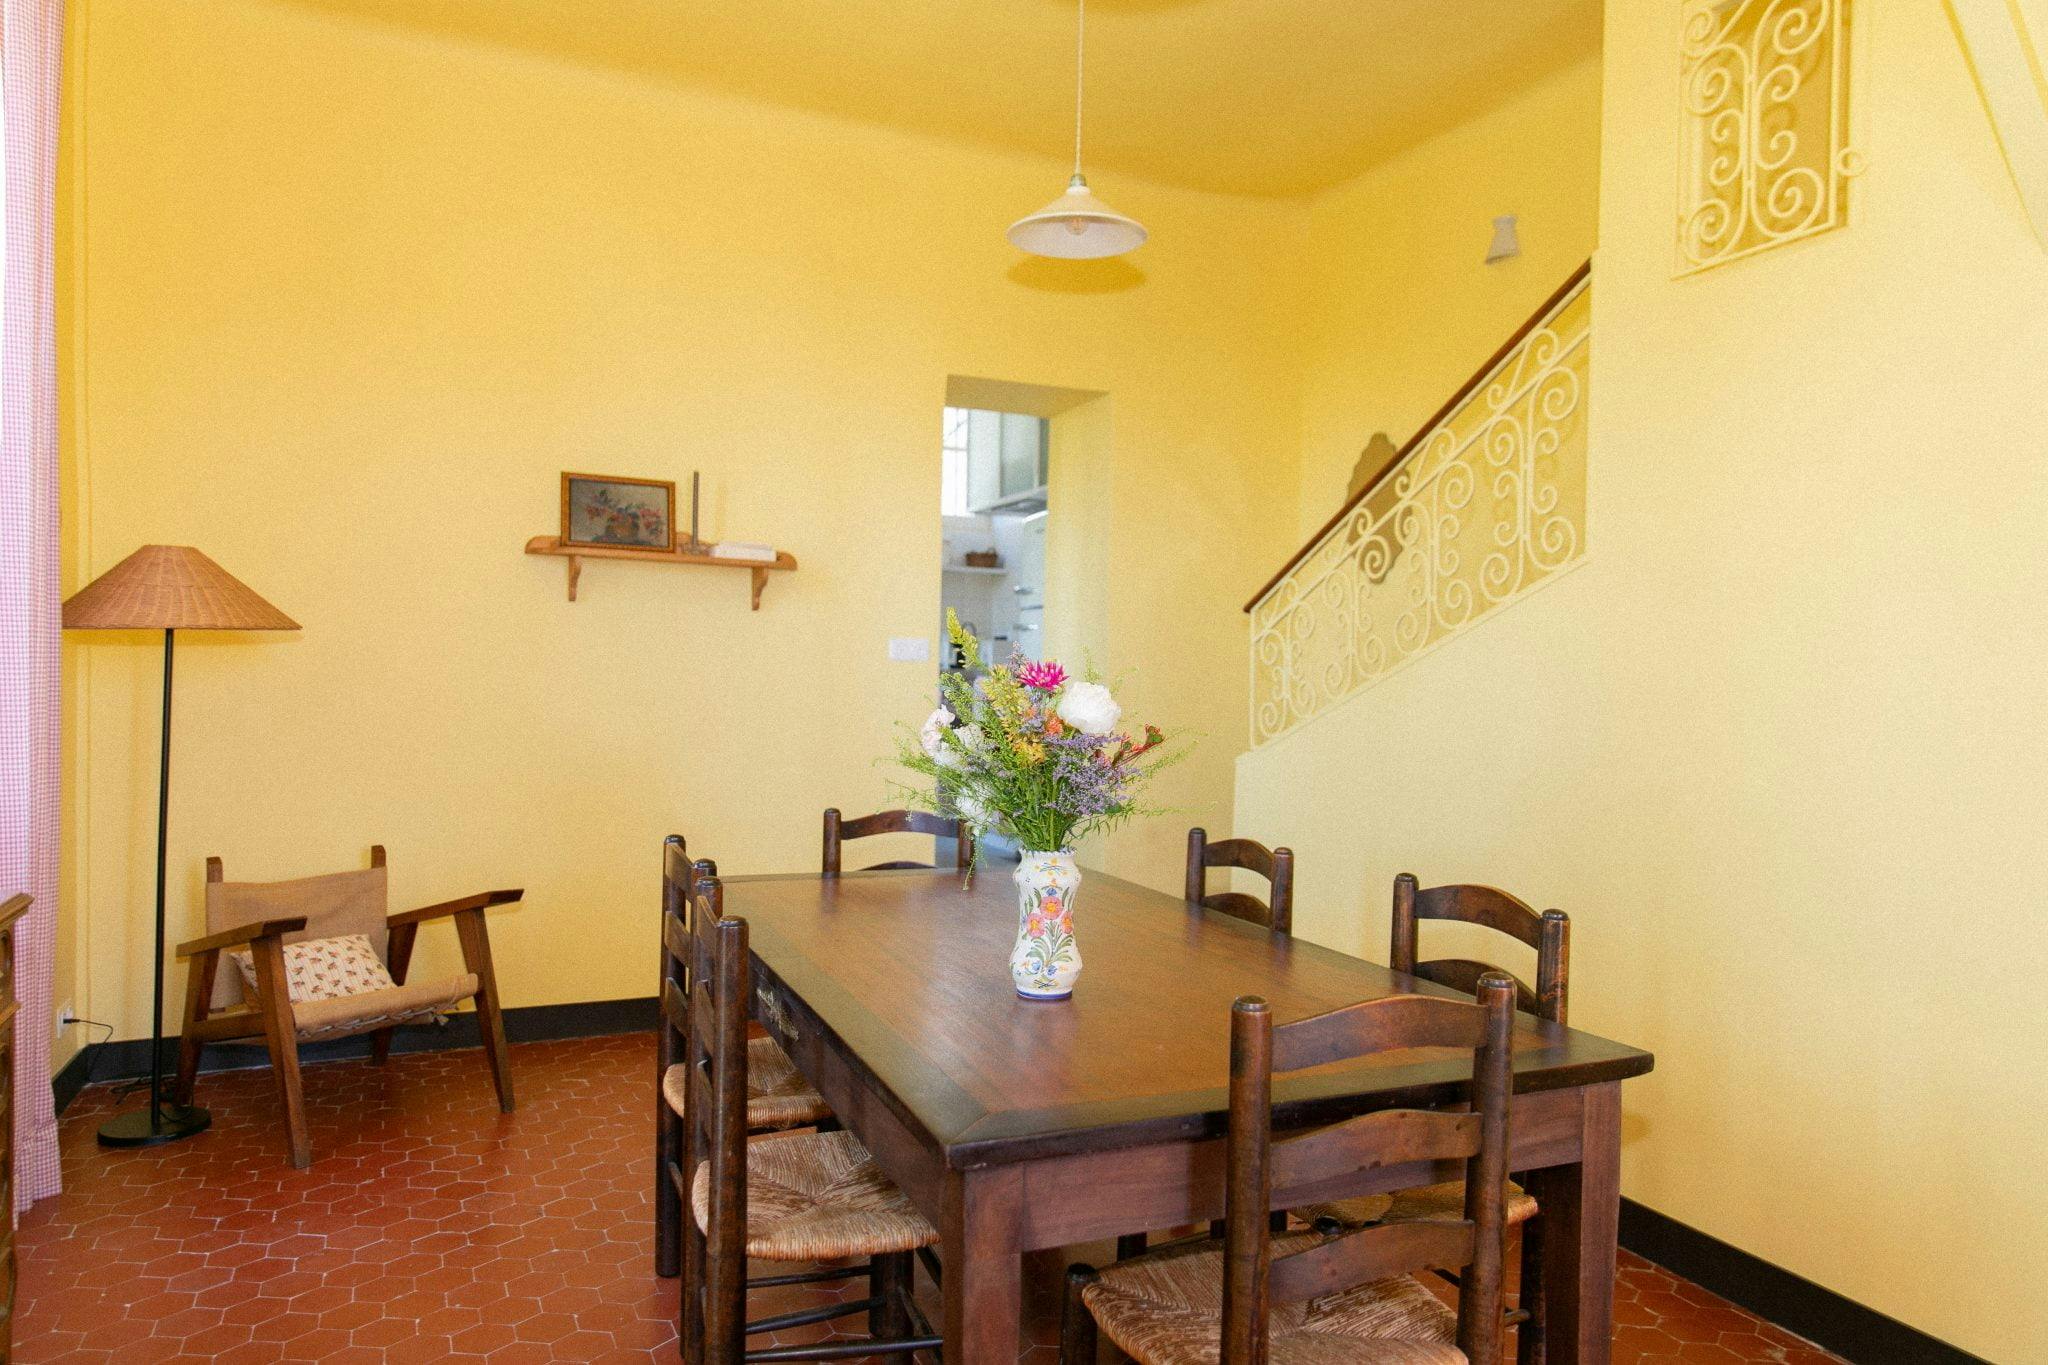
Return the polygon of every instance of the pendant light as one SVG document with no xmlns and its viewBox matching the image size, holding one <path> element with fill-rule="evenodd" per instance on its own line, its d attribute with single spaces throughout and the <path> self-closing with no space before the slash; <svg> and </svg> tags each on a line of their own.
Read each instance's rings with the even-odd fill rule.
<svg viewBox="0 0 2048 1365">
<path fill-rule="evenodd" d="M 1093 195 L 1081 170 L 1083 79 L 1085 44 L 1085 0 L 1077 0 L 1075 150 L 1073 174 L 1065 193 L 1046 207 L 1017 221 L 1008 230 L 1007 239 L 1018 248 L 1039 256 L 1067 259 L 1095 259 L 1121 255 L 1145 243 L 1148 233 L 1140 223 L 1109 208 Z"/>
</svg>

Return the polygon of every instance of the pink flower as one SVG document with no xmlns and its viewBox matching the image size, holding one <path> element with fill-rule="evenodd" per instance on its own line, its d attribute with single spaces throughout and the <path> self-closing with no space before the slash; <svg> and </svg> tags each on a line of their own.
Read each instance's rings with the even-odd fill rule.
<svg viewBox="0 0 2048 1365">
<path fill-rule="evenodd" d="M 1015 674 L 1017 681 L 1025 687 L 1045 692 L 1051 692 L 1059 688 L 1067 679 L 1064 668 L 1054 661 L 1024 663 L 1018 667 Z"/>
</svg>

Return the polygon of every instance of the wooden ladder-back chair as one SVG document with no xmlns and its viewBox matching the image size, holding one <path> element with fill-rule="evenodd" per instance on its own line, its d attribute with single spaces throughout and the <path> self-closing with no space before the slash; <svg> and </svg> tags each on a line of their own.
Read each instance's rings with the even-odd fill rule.
<svg viewBox="0 0 2048 1365">
<path fill-rule="evenodd" d="M 955 866 L 965 868 L 972 859 L 973 839 L 971 828 L 964 820 L 949 819 L 930 812 L 910 810 L 892 810 L 850 820 L 844 819 L 836 807 L 823 812 L 822 874 L 829 877 L 842 875 L 842 844 L 848 841 L 890 833 L 913 833 L 954 840 Z M 858 870 L 923 869 L 933 865 L 912 860 L 895 860 Z"/>
<path fill-rule="evenodd" d="M 685 1008 L 689 1022 L 685 1045 L 684 1159 L 677 1186 L 691 1204 L 684 1236 L 679 1334 L 682 1357 L 696 1365 L 739 1365 L 746 1361 L 867 1357 L 937 1349 L 942 1341 L 922 1318 L 912 1295 L 916 1253 L 937 1243 L 938 1232 L 881 1172 L 865 1148 L 848 1132 L 786 1134 L 749 1144 L 747 1128 L 748 1065 L 747 1013 L 751 984 L 746 922 L 722 915 L 722 892 L 716 877 L 706 876 L 694 888 Z M 748 1288 L 828 1282 L 864 1275 L 869 1279 L 870 1295 L 748 1322 L 745 1315 Z M 862 1339 L 834 1338 L 812 1346 L 746 1349 L 746 1338 L 825 1322 L 865 1311 L 872 1336 Z M 806 1263 L 865 1257 L 865 1262 L 748 1280 L 749 1259 Z"/>
<path fill-rule="evenodd" d="M 181 1105 L 191 1102 L 201 1055 L 206 1044 L 261 1037 L 269 1052 L 284 1113 L 288 1155 L 295 1168 L 311 1165 L 311 1144 L 304 1110 L 299 1045 L 371 1033 L 372 1061 L 381 1066 L 388 1058 L 394 1029 L 401 1024 L 439 1021 L 462 1000 L 474 1000 L 484 1050 L 502 1112 L 513 1112 L 515 1099 L 484 911 L 522 899 L 521 889 L 489 891 L 398 914 L 388 914 L 388 877 L 385 849 L 377 845 L 368 869 L 268 883 L 228 882 L 218 856 L 206 859 L 206 936 L 180 945 L 176 955 L 190 961 L 174 1097 Z M 443 917 L 454 921 L 464 960 L 463 973 L 434 981 L 407 981 L 418 927 Z M 349 939 L 367 940 L 368 953 Z"/>
<path fill-rule="evenodd" d="M 690 861 L 682 836 L 670 835 L 664 841 L 656 1092 L 655 1237 L 657 1274 L 666 1277 L 679 1274 L 683 1215 L 680 1193 L 687 1086 L 686 1050 L 689 1021 L 688 1005 L 692 886 L 700 878 L 716 878 L 716 866 L 710 859 Z M 746 1123 L 750 1134 L 832 1123 L 832 1111 L 774 1040 L 762 1036 L 748 1040 Z"/>
<path fill-rule="evenodd" d="M 1290 848 L 1271 849 L 1255 840 L 1240 838 L 1211 842 L 1204 827 L 1193 827 L 1188 832 L 1184 898 L 1191 903 L 1291 937 L 1294 855 Z M 1244 869 L 1265 878 L 1270 886 L 1268 901 L 1237 891 L 1208 892 L 1207 875 L 1211 868 Z M 1118 1237 L 1117 1252 L 1120 1260 L 1142 1254 L 1149 1244 L 1150 1233 L 1132 1233 Z M 1276 1230 L 1285 1226 L 1284 1213 L 1274 1218 Z M 1219 1220 L 1212 1229 L 1219 1237 L 1223 1228 Z"/>
<path fill-rule="evenodd" d="M 1192 827 L 1188 835 L 1185 892 L 1187 901 L 1291 936 L 1294 860 L 1291 848 L 1272 849 L 1254 840 L 1240 838 L 1210 842 L 1203 827 Z M 1265 878 L 1271 884 L 1266 902 L 1246 893 L 1230 891 L 1211 893 L 1207 890 L 1207 871 L 1213 868 L 1245 869 Z"/>
<path fill-rule="evenodd" d="M 1421 890 L 1413 874 L 1402 873 L 1395 879 L 1389 965 L 1395 970 L 1471 994 L 1480 978 L 1491 971 L 1508 976 L 1516 986 L 1517 1008 L 1560 1025 L 1567 1022 L 1569 947 L 1569 917 L 1557 908 L 1538 912 L 1512 894 L 1490 887 L 1458 883 Z M 1537 953 L 1536 983 L 1533 987 L 1511 972 L 1484 962 L 1457 958 L 1419 960 L 1418 927 L 1421 920 L 1466 923 L 1495 930 L 1522 943 Z"/>
<path fill-rule="evenodd" d="M 1091 1365 L 1101 1330 L 1143 1365 L 1202 1365 L 1219 1357 L 1223 1365 L 1264 1365 L 1271 1358 L 1469 1362 L 1492 1365 L 1500 1359 L 1506 1227 L 1504 1205 L 1512 1080 L 1513 990 L 1506 977 L 1487 976 L 1476 1004 L 1430 996 L 1386 996 L 1278 1027 L 1263 999 L 1241 998 L 1232 1008 L 1224 1236 L 1169 1246 L 1097 1271 L 1081 1265 L 1070 1270 L 1060 1358 L 1072 1365 Z M 1474 1058 L 1469 1111 L 1385 1109 L 1301 1132 L 1273 1133 L 1273 1076 L 1417 1046 L 1471 1049 Z M 1397 1167 L 1463 1161 L 1467 1198 L 1458 1220 L 1273 1234 L 1269 1216 L 1316 1191 L 1356 1190 Z M 1431 1268 L 1459 1271 L 1460 1297 L 1456 1315 L 1412 1275 Z"/>
<path fill-rule="evenodd" d="M 1517 897 L 1493 887 L 1455 883 L 1421 890 L 1415 876 L 1404 873 L 1395 878 L 1389 965 L 1395 970 L 1470 994 L 1487 974 L 1499 974 L 1513 983 L 1518 1009 L 1560 1025 L 1567 1021 L 1570 918 L 1555 908 L 1539 913 Z M 1385 1195 L 1326 1204 L 1296 1211 L 1297 1217 L 1349 1225 L 1429 1221 L 1455 1217 L 1464 1197 L 1461 1182 L 1451 1181 Z M 1505 968 L 1466 958 L 1419 959 L 1419 923 L 1424 920 L 1475 925 L 1507 935 L 1536 951 L 1536 982 L 1533 987 Z M 1543 1319 L 1541 1239 L 1525 1227 L 1539 1212 L 1538 1202 L 1513 1180 L 1508 1186 L 1506 1210 L 1509 1226 L 1523 1227 L 1519 1289 L 1523 1323 L 1517 1342 L 1519 1359 L 1527 1365 L 1540 1361 Z"/>
</svg>

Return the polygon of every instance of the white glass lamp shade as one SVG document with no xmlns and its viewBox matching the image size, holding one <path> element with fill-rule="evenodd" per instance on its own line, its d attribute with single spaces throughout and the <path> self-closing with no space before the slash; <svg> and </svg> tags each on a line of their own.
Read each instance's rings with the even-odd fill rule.
<svg viewBox="0 0 2048 1365">
<path fill-rule="evenodd" d="M 1145 243 L 1148 231 L 1137 221 L 1112 210 L 1093 195 L 1083 178 L 1077 173 L 1064 194 L 1044 208 L 1015 222 L 1007 231 L 1008 241 L 1022 250 L 1040 256 L 1067 259 L 1094 259 L 1121 255 Z"/>
</svg>

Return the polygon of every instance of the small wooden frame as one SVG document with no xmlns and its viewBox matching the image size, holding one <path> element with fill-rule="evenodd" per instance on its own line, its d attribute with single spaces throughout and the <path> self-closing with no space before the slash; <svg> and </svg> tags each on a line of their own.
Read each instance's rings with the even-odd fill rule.
<svg viewBox="0 0 2048 1365">
<path fill-rule="evenodd" d="M 799 567 L 796 558 L 787 552 L 778 552 L 774 562 L 729 558 L 678 550 L 668 552 L 568 544 L 553 536 L 536 536 L 527 541 L 525 554 L 567 557 L 568 563 L 568 601 L 576 601 L 583 560 L 587 558 L 631 560 L 648 563 L 743 568 L 751 570 L 751 602 L 753 610 L 759 611 L 762 594 L 771 571 L 791 571 Z"/>
<path fill-rule="evenodd" d="M 675 531 L 675 483 L 670 481 L 569 472 L 561 473 L 561 509 L 560 538 L 564 544 L 644 554 L 666 554 L 678 548 Z M 582 539 L 576 537 L 574 515 L 577 484 L 598 488 L 599 516 L 609 521 L 609 529 L 616 531 L 623 525 L 637 533 L 658 532 L 659 541 L 618 538 Z M 652 510 L 640 505 L 602 505 L 607 496 L 604 486 L 659 490 L 662 503 L 660 527 L 639 531 L 640 523 L 650 516 Z"/>
</svg>

